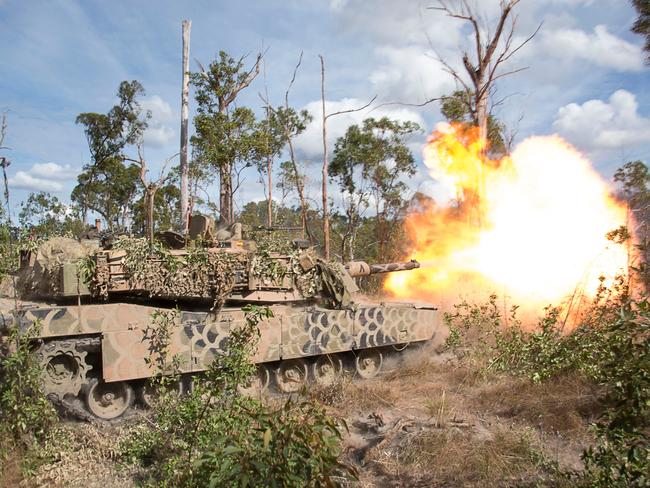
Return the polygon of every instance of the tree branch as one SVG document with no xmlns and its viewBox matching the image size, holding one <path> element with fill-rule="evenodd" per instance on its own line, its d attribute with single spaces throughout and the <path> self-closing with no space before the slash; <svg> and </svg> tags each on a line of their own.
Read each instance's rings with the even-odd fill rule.
<svg viewBox="0 0 650 488">
<path fill-rule="evenodd" d="M 235 99 L 240 91 L 241 91 L 250 85 L 255 78 L 259 75 L 260 69 L 260 63 L 263 55 L 262 53 L 258 53 L 255 63 L 247 73 L 246 76 L 241 83 L 234 87 L 230 94 L 225 98 L 225 106 L 230 105 Z"/>
<path fill-rule="evenodd" d="M 293 73 L 292 78 L 285 93 L 285 108 L 288 109 L 289 107 L 289 93 L 295 81 L 297 73 L 298 70 L 301 65 L 303 55 L 303 51 L 301 49 L 301 51 L 298 62 L 295 67 Z"/>
<path fill-rule="evenodd" d="M 358 112 L 363 110 L 370 106 L 375 100 L 378 96 L 376 94 L 370 101 L 361 107 L 353 109 L 343 110 L 335 112 L 325 115 L 325 120 L 329 119 L 331 117 L 348 113 Z"/>
</svg>

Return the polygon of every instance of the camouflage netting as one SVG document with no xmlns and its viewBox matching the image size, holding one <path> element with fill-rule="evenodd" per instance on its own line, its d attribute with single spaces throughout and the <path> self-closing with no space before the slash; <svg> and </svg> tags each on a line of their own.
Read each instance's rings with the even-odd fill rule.
<svg viewBox="0 0 650 488">
<path fill-rule="evenodd" d="M 56 237 L 42 243 L 36 250 L 35 263 L 33 267 L 26 267 L 20 270 L 17 275 L 17 294 L 22 297 L 48 297 L 55 296 L 60 293 L 60 279 L 62 266 L 66 263 L 75 263 L 80 259 L 95 253 L 98 248 L 98 242 L 91 240 L 78 241 L 72 238 Z"/>
<path fill-rule="evenodd" d="M 334 306 L 347 306 L 350 302 L 350 295 L 343 278 L 343 266 L 319 260 L 312 251 L 296 250 L 288 254 L 273 255 L 267 250 L 244 252 L 222 252 L 197 244 L 186 249 L 187 254 L 172 253 L 159 243 L 155 243 L 152 249 L 145 238 L 120 237 L 115 243 L 113 249 L 124 251 L 125 255 L 121 260 L 124 270 L 128 274 L 128 287 L 136 293 L 145 293 L 151 297 L 182 299 L 187 298 L 213 299 L 213 308 L 220 308 L 233 292 L 239 278 L 239 286 L 247 286 L 250 275 L 262 289 L 278 290 L 290 288 L 297 290 L 304 299 L 325 295 Z M 111 278 L 106 265 L 98 265 L 91 274 L 83 274 L 95 297 L 107 299 L 111 290 Z M 313 264 L 303 266 L 300 261 Z"/>
<path fill-rule="evenodd" d="M 142 238 L 129 238 L 123 237 L 116 242 L 114 248 L 126 251 L 124 262 L 125 271 L 129 274 L 132 287 L 136 289 L 144 289 L 152 297 L 177 297 L 210 298 L 214 299 L 214 308 L 220 308 L 233 289 L 235 281 L 235 269 L 241 267 L 240 256 L 234 254 L 209 252 L 206 248 L 199 246 L 189 248 L 186 256 L 174 256 L 166 249 L 158 244 L 154 245 L 153 254 L 146 239 Z"/>
</svg>

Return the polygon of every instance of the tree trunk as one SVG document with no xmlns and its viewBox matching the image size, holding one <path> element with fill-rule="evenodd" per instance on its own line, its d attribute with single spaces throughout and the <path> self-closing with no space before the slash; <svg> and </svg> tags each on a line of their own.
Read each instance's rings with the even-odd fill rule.
<svg viewBox="0 0 650 488">
<path fill-rule="evenodd" d="M 328 261 L 330 258 L 330 245 L 329 222 L 327 188 L 328 170 L 327 137 L 326 123 L 327 119 L 325 108 L 325 70 L 323 57 L 321 55 L 321 84 L 322 106 L 322 126 L 323 148 L 322 186 L 323 223 L 323 246 L 324 258 Z"/>
<path fill-rule="evenodd" d="M 156 189 L 154 186 L 150 185 L 146 187 L 145 192 L 146 216 L 145 214 L 146 232 L 146 236 L 150 246 L 150 250 L 153 250 L 154 226 L 153 218 L 154 216 L 154 200 Z"/>
<path fill-rule="evenodd" d="M 487 131 L 488 119 L 488 98 L 489 90 L 483 86 L 484 83 L 482 79 L 479 79 L 476 93 L 478 94 L 482 91 L 482 95 L 477 95 L 476 106 L 476 110 L 478 133 L 480 140 L 483 145 L 480 154 L 482 163 L 478 169 L 478 176 L 477 189 L 475 197 L 476 201 L 473 210 L 475 223 L 481 228 L 484 218 L 481 204 L 485 195 L 485 164 L 487 156 L 487 151 L 488 135 Z"/>
<path fill-rule="evenodd" d="M 291 137 L 287 134 L 287 141 L 289 146 L 290 158 L 294 172 L 295 183 L 297 192 L 298 192 L 301 208 L 302 232 L 302 237 L 308 236 L 311 244 L 313 244 L 313 237 L 307 226 L 307 208 L 304 194 L 304 190 L 297 166 L 293 144 Z"/>
<path fill-rule="evenodd" d="M 268 227 L 272 227 L 273 223 L 272 202 L 272 159 L 269 155 L 267 158 L 267 164 L 268 186 L 268 191 L 267 214 L 267 223 Z"/>
<path fill-rule="evenodd" d="M 225 162 L 220 168 L 220 219 L 222 223 L 230 224 L 233 222 L 232 195 L 232 166 L 231 162 Z"/>
<path fill-rule="evenodd" d="M 180 194 L 181 230 L 183 234 L 187 234 L 189 219 L 189 201 L 188 178 L 189 169 L 188 164 L 188 130 L 189 108 L 189 50 L 191 21 L 185 19 L 182 24 L 183 57 L 182 64 L 183 69 L 182 78 L 182 94 L 180 144 Z"/>
<path fill-rule="evenodd" d="M 487 133 L 488 119 L 488 91 L 481 79 L 476 88 L 477 97 L 476 100 L 476 122 L 479 132 L 479 136 L 483 141 L 487 141 L 488 131 Z M 481 95 L 478 93 L 481 89 L 485 92 Z"/>
</svg>

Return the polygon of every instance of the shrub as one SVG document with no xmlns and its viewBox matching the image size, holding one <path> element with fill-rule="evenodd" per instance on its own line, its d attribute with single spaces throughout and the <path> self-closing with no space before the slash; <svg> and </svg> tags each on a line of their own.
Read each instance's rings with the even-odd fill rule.
<svg viewBox="0 0 650 488">
<path fill-rule="evenodd" d="M 493 294 L 487 303 L 477 305 L 464 302 L 456 307 L 456 312 L 444 317 L 453 332 L 447 344 L 452 350 L 471 349 L 464 356 L 478 361 L 484 371 L 489 370 L 525 377 L 534 382 L 546 381 L 567 373 L 579 373 L 601 387 L 604 412 L 594 428 L 598 443 L 584 452 L 585 470 L 579 473 L 564 474 L 585 486 L 647 486 L 650 480 L 650 303 L 646 300 L 631 300 L 624 287 L 619 286 L 612 291 L 602 288 L 576 329 L 565 334 L 559 318 L 560 308 L 547 307 L 546 314 L 531 332 L 524 331 L 513 313 L 509 328 L 504 325 Z"/>
<path fill-rule="evenodd" d="M 43 396 L 41 379 L 42 368 L 36 357 L 32 352 L 32 341 L 37 335 L 40 324 L 36 323 L 21 334 L 17 328 L 13 328 L 8 335 L 4 353 L 1 358 L 0 369 L 0 427 L 3 437 L 7 436 L 15 443 L 29 443 L 31 439 L 44 435 L 56 417 L 54 410 L 50 402 Z"/>
<path fill-rule="evenodd" d="M 192 390 L 183 396 L 178 395 L 166 376 L 159 377 L 159 393 L 152 416 L 153 428 L 143 424 L 135 429 L 123 447 L 124 456 L 127 461 L 136 462 L 148 468 L 149 478 L 146 482 L 152 486 L 307 486 L 335 485 L 336 474 L 353 474 L 353 470 L 339 462 L 341 431 L 346 426 L 328 415 L 323 408 L 308 402 L 296 403 L 290 400 L 276 408 L 240 394 L 237 388 L 246 384 L 257 370 L 250 360 L 259 336 L 257 322 L 272 315 L 269 308 L 250 306 L 245 309 L 247 323 L 231 332 L 227 353 L 216 356 L 205 374 L 195 379 Z M 157 362 L 164 365 L 165 359 L 157 358 Z"/>
<path fill-rule="evenodd" d="M 35 323 L 22 333 L 18 328 L 12 328 L 7 336 L 1 338 L 0 351 L 0 459 L 4 461 L 11 453 L 20 452 L 26 454 L 24 459 L 33 465 L 39 456 L 36 451 L 39 442 L 46 437 L 57 421 L 57 415 L 53 407 L 43 394 L 41 378 L 42 368 L 32 350 L 32 341 L 38 336 L 39 324 Z"/>
</svg>

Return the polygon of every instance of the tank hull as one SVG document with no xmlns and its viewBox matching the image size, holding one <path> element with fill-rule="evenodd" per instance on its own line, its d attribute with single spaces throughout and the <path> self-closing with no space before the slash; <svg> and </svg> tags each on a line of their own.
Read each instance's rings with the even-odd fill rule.
<svg viewBox="0 0 650 488">
<path fill-rule="evenodd" d="M 406 303 L 380 303 L 358 305 L 350 309 L 335 310 L 312 306 L 301 307 L 277 305 L 269 306 L 274 316 L 257 324 L 260 335 L 253 362 L 261 364 L 286 360 L 415 343 L 432 339 L 441 327 L 435 308 Z M 156 366 L 151 362 L 152 344 L 147 332 L 152 323 L 152 315 L 157 312 L 169 312 L 173 309 L 126 303 L 63 306 L 33 306 L 19 312 L 18 320 L 24 328 L 37 320 L 40 324 L 39 338 L 45 341 L 94 337 L 99 339 L 99 357 L 102 371 L 93 371 L 94 375 L 107 382 L 137 380 L 151 377 L 157 374 Z M 180 373 L 193 373 L 204 371 L 216 355 L 226 352 L 229 332 L 245 324 L 245 315 L 241 308 L 224 308 L 217 312 L 180 310 L 172 315 L 167 356 L 176 358 Z"/>
</svg>

